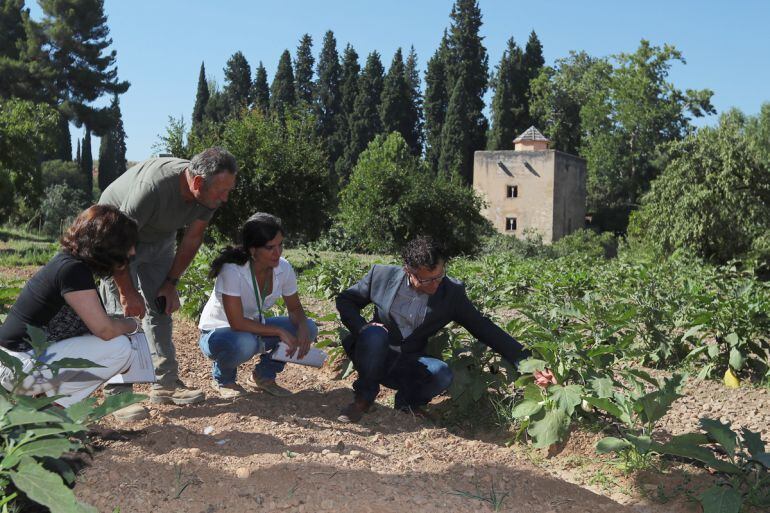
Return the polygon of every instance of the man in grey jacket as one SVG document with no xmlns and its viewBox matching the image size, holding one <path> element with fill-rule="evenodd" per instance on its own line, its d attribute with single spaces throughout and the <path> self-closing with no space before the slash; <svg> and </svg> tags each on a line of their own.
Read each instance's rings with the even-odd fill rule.
<svg viewBox="0 0 770 513">
<path fill-rule="evenodd" d="M 336 305 L 343 323 L 352 334 L 342 342 L 359 375 L 353 385 L 355 400 L 344 408 L 338 419 L 343 422 L 357 422 L 373 403 L 382 385 L 396 390 L 395 408 L 424 416 L 423 407 L 433 398 L 448 388 L 452 380 L 452 373 L 447 364 L 439 359 L 427 356 L 424 351 L 429 338 L 452 321 L 457 322 L 483 343 L 514 365 L 529 355 L 528 351 L 478 310 L 470 301 L 461 282 L 446 276 L 444 254 L 438 243 L 430 237 L 421 236 L 409 241 L 402 253 L 404 266 L 374 265 L 362 280 L 337 296 Z M 371 302 L 375 305 L 374 319 L 369 322 L 362 317 L 361 310 Z"/>
</svg>

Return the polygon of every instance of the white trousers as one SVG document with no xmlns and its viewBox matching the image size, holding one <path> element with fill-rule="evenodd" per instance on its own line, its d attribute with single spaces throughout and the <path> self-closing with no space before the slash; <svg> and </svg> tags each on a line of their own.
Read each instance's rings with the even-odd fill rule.
<svg viewBox="0 0 770 513">
<path fill-rule="evenodd" d="M 64 395 L 55 402 L 63 407 L 67 407 L 84 399 L 103 383 L 115 375 L 126 371 L 130 366 L 134 357 L 129 338 L 122 335 L 106 341 L 94 335 L 84 335 L 55 342 L 48 347 L 41 360 L 50 363 L 66 358 L 83 358 L 103 367 L 97 367 L 78 369 L 64 369 L 54 378 L 50 370 L 36 371 L 26 377 L 16 390 L 17 394 L 34 395 L 44 393 L 48 396 Z M 21 361 L 24 373 L 29 373 L 33 365 L 32 351 L 26 352 L 17 352 L 0 348 Z M 0 365 L 0 384 L 9 391 L 14 387 L 14 378 L 12 370 Z"/>
</svg>

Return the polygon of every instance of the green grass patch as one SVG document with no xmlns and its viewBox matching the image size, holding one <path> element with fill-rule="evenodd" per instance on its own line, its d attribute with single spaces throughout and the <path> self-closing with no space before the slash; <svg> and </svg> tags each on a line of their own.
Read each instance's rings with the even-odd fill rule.
<svg viewBox="0 0 770 513">
<path fill-rule="evenodd" d="M 35 265 L 42 265 L 48 262 L 55 254 L 58 249 L 56 242 L 52 239 L 43 235 L 10 227 L 0 227 L 0 266 L 9 267 Z"/>
</svg>

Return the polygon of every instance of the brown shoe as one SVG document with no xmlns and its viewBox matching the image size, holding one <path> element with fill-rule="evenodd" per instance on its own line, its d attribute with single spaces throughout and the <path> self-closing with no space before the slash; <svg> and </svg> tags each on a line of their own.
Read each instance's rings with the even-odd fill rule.
<svg viewBox="0 0 770 513">
<path fill-rule="evenodd" d="M 248 383 L 256 388 L 276 397 L 288 397 L 294 394 L 293 392 L 277 384 L 275 380 L 267 380 L 258 376 L 254 371 L 248 380 Z"/>
<path fill-rule="evenodd" d="M 152 389 L 149 395 L 151 403 L 158 404 L 167 404 L 186 405 L 198 403 L 204 401 L 205 397 L 204 393 L 198 389 L 191 389 L 184 385 L 181 381 L 177 380 L 172 386 L 157 386 Z"/>
<path fill-rule="evenodd" d="M 370 410 L 372 403 L 369 402 L 357 397 L 355 400 L 342 409 L 341 413 L 337 419 L 339 422 L 348 423 L 356 423 L 360 421 L 364 413 L 366 413 Z"/>
<path fill-rule="evenodd" d="M 426 406 L 406 406 L 397 408 L 397 410 L 423 420 L 426 420 L 433 423 L 437 423 L 439 419 L 437 414 L 428 410 Z"/>
</svg>

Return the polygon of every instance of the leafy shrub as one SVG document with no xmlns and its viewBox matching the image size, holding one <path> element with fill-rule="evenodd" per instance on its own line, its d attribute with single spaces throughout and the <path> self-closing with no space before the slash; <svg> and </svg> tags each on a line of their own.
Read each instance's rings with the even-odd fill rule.
<svg viewBox="0 0 770 513">
<path fill-rule="evenodd" d="M 395 253 L 410 239 L 420 234 L 428 234 L 443 242 L 451 255 L 478 253 L 482 235 L 491 232 L 490 224 L 480 214 L 482 201 L 473 190 L 461 184 L 458 180 L 431 173 L 423 161 L 411 154 L 410 149 L 400 134 L 393 133 L 387 136 L 381 135 L 374 139 L 360 156 L 347 185 L 341 192 L 338 219 L 346 234 L 359 242 L 363 251 L 379 253 Z"/>
<path fill-rule="evenodd" d="M 60 184 L 67 185 L 70 189 L 81 191 L 85 190 L 86 184 L 86 178 L 76 162 L 72 161 L 50 160 L 42 163 L 41 172 L 43 189 L 46 189 L 51 186 Z"/>
<path fill-rule="evenodd" d="M 554 255 L 558 257 L 572 255 L 580 255 L 594 259 L 611 258 L 617 255 L 617 247 L 618 245 L 616 237 L 610 232 L 598 233 L 592 230 L 582 229 L 574 232 L 554 242 L 551 247 Z"/>
<path fill-rule="evenodd" d="M 87 202 L 85 195 L 81 190 L 75 190 L 64 184 L 51 185 L 46 189 L 44 198 L 41 208 L 44 217 L 43 220 L 42 230 L 45 234 L 55 237 L 59 236 L 63 230 L 81 211 L 86 206 Z"/>
</svg>

